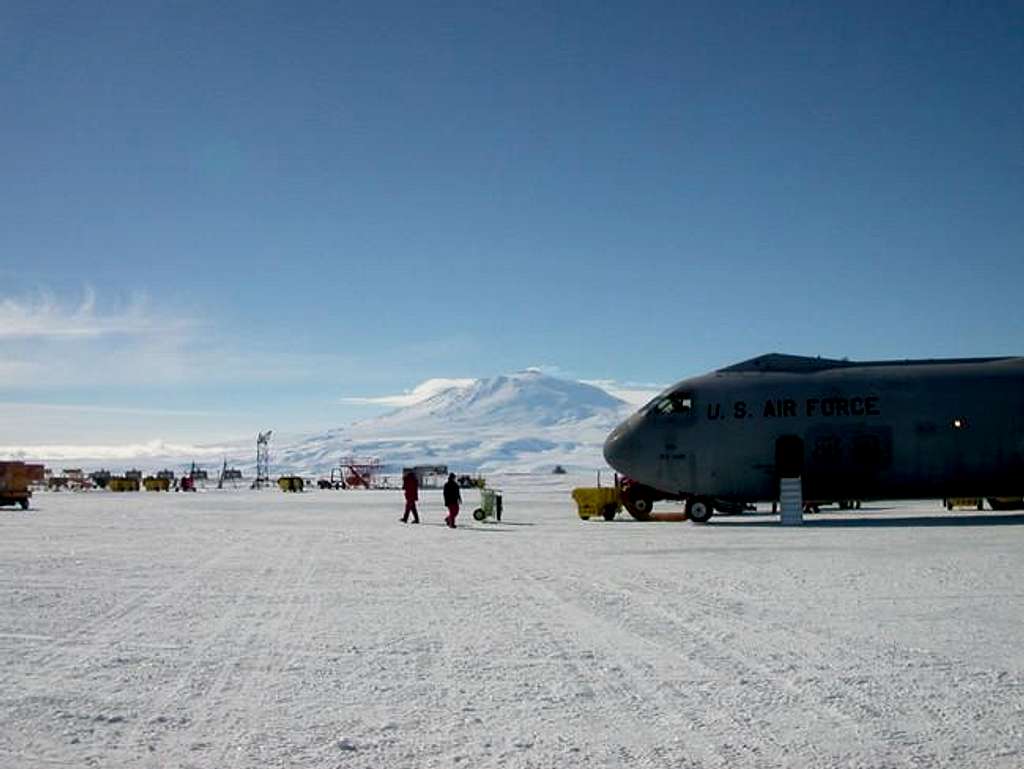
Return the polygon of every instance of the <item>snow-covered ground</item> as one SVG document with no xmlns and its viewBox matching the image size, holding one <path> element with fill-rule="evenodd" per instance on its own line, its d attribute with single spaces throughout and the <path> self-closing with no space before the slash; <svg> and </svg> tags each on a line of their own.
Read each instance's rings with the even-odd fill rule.
<svg viewBox="0 0 1024 769">
<path fill-rule="evenodd" d="M 781 529 L 771 517 L 715 518 L 711 524 L 579 521 L 564 477 L 505 478 L 505 521 L 474 524 L 467 509 L 456 532 L 442 526 L 439 493 L 424 492 L 422 526 L 401 525 L 401 496 L 394 492 L 211 492 L 195 494 L 38 494 L 31 511 L 0 509 L 0 767 L 199 767 L 1019 767 L 1024 765 L 1024 515 L 942 511 L 937 502 L 871 505 L 859 514 L 816 516 L 805 528 Z"/>
</svg>

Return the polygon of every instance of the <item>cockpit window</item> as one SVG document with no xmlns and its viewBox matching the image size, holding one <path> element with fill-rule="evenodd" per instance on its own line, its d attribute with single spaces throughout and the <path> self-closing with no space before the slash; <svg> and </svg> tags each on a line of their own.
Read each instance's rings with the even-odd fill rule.
<svg viewBox="0 0 1024 769">
<path fill-rule="evenodd" d="M 653 401 L 652 410 L 657 413 L 664 414 L 686 414 L 692 411 L 693 407 L 693 398 L 691 393 L 685 392 L 674 392 Z"/>
</svg>

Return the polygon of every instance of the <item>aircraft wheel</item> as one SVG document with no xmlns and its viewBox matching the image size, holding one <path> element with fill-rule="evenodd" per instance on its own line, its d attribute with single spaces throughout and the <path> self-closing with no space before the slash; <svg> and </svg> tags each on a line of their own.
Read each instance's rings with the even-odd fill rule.
<svg viewBox="0 0 1024 769">
<path fill-rule="evenodd" d="M 485 517 L 485 513 L 482 508 L 478 508 L 473 511 L 473 516 L 474 520 L 479 521 L 483 521 Z"/>
<path fill-rule="evenodd" d="M 648 496 L 645 488 L 639 484 L 627 487 L 623 491 L 623 503 L 628 513 L 638 520 L 650 520 L 650 510 L 654 505 L 654 501 Z"/>
<path fill-rule="evenodd" d="M 714 509 L 709 499 L 705 497 L 690 497 L 686 503 L 686 512 L 688 517 L 693 521 L 697 523 L 705 523 L 710 520 L 714 513 Z"/>
<path fill-rule="evenodd" d="M 613 505 L 607 505 L 603 511 L 602 515 L 606 521 L 612 521 L 615 517 L 617 513 L 617 508 Z"/>
<path fill-rule="evenodd" d="M 636 519 L 642 521 L 649 520 L 653 505 L 653 501 L 649 498 L 644 496 L 630 497 L 627 493 L 627 498 L 623 502 L 628 512 Z"/>
</svg>

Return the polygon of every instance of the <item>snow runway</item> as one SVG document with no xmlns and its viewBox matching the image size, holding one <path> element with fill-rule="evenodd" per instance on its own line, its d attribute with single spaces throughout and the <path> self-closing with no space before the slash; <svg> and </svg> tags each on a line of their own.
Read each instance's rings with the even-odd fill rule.
<svg viewBox="0 0 1024 769">
<path fill-rule="evenodd" d="M 782 529 L 759 517 L 714 519 L 711 525 L 579 522 L 563 478 L 506 479 L 504 524 L 472 522 L 477 493 L 468 491 L 459 531 L 445 529 L 439 492 L 424 492 L 420 514 L 429 525 L 402 525 L 399 492 L 215 492 L 195 494 L 38 494 L 31 512 L 0 509 L 0 766 L 197 767 L 821 767 L 1024 766 L 1024 587 L 1024 516 L 943 512 L 937 502 L 899 503 L 851 514 L 816 516 L 802 529 Z"/>
</svg>

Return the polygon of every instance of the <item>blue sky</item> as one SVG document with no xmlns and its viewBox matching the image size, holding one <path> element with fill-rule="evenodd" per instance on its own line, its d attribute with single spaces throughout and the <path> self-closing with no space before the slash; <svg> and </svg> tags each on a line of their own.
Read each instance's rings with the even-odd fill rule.
<svg viewBox="0 0 1024 769">
<path fill-rule="evenodd" d="M 374 411 L 344 399 L 404 393 L 428 378 L 488 376 L 537 365 L 577 378 L 662 384 L 767 351 L 872 358 L 1024 354 L 1024 7 L 1017 3 L 317 3 L 5 3 L 0 11 L 0 416 L 0 444 L 230 437 L 266 428 L 305 430 L 339 425 Z"/>
</svg>

